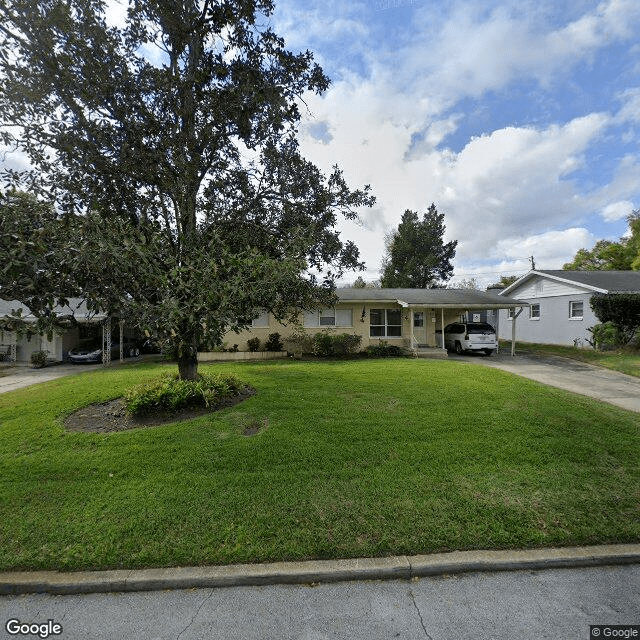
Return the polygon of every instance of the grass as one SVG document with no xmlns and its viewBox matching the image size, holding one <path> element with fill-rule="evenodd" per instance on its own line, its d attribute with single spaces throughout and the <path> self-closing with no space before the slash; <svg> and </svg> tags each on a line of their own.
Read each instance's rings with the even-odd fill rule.
<svg viewBox="0 0 640 640">
<path fill-rule="evenodd" d="M 208 365 L 201 370 L 235 374 L 258 390 L 256 395 L 235 407 L 186 422 L 145 429 L 101 435 L 65 431 L 61 420 L 76 408 L 122 395 L 125 389 L 172 367 L 142 364 L 64 378 L 0 396 L 0 568 L 77 570 L 410 554 L 469 548 L 510 548 L 640 541 L 640 415 L 471 363 L 396 359 L 338 362 L 282 362 Z M 241 432 L 258 423 L 259 434 L 246 438 Z"/>
<path fill-rule="evenodd" d="M 640 351 L 632 349 L 625 349 L 617 351 L 599 351 L 569 346 L 527 343 L 517 343 L 517 352 L 523 354 L 528 352 L 543 355 L 555 355 L 569 358 L 614 370 L 640 378 Z"/>
</svg>

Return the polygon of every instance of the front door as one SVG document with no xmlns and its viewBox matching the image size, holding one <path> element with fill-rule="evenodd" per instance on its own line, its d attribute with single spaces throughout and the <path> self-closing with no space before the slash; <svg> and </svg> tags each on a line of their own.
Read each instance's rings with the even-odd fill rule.
<svg viewBox="0 0 640 640">
<path fill-rule="evenodd" d="M 422 345 L 427 343 L 426 332 L 425 316 L 424 312 L 414 312 L 413 322 L 414 330 L 414 336 L 418 343 Z"/>
</svg>

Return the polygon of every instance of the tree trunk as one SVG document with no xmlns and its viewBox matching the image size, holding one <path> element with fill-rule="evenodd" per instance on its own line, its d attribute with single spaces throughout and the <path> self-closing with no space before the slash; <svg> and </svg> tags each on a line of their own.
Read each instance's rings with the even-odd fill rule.
<svg viewBox="0 0 640 640">
<path fill-rule="evenodd" d="M 195 350 L 191 351 L 178 356 L 178 362 L 179 378 L 182 380 L 195 380 L 197 377 L 197 371 L 198 367 L 197 354 Z"/>
</svg>

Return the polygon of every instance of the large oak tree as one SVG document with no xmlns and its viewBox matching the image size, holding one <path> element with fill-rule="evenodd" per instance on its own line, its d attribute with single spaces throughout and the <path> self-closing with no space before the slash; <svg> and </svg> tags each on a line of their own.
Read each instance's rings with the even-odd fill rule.
<svg viewBox="0 0 640 640">
<path fill-rule="evenodd" d="M 92 309 L 118 314 L 147 332 L 172 342 L 183 379 L 197 375 L 197 347 L 202 341 L 217 342 L 226 330 L 243 328 L 264 308 L 284 319 L 294 309 L 330 303 L 336 276 L 361 265 L 355 244 L 342 241 L 335 228 L 339 215 L 355 218 L 359 207 L 373 204 L 368 188 L 351 191 L 337 167 L 327 176 L 300 155 L 296 134 L 305 92 L 323 93 L 330 83 L 310 52 L 292 54 L 267 24 L 274 7 L 271 0 L 130 0 L 125 24 L 111 27 L 103 0 L 0 0 L 0 133 L 4 145 L 26 151 L 33 170 L 26 172 L 5 171 L 5 183 L 31 195 L 6 190 L 0 203 L 1 225 L 13 232 L 0 240 L 12 263 L 0 273 L 0 297 L 20 300 L 32 308 L 42 326 L 55 321 L 54 303 L 81 294 Z"/>
</svg>

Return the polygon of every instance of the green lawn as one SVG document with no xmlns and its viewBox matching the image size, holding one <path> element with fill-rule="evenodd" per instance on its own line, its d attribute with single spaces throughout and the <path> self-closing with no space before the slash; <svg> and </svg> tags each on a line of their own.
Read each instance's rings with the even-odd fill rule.
<svg viewBox="0 0 640 640">
<path fill-rule="evenodd" d="M 628 349 L 617 351 L 607 351 L 603 352 L 594 350 L 567 346 L 527 343 L 517 343 L 517 353 L 522 354 L 531 353 L 545 355 L 557 355 L 604 367 L 630 375 L 640 377 L 640 351 Z"/>
<path fill-rule="evenodd" d="M 0 396 L 0 569 L 74 569 L 187 565 L 423 553 L 452 549 L 536 547 L 640 540 L 640 416 L 472 363 L 397 359 L 336 362 L 285 362 L 207 365 L 201 369 L 234 372 L 257 389 L 257 395 L 234 407 L 192 421 L 104 435 L 65 432 L 62 417 L 85 404 L 120 396 L 126 387 L 171 366 L 142 364 L 68 377 Z M 257 436 L 245 437 L 241 432 L 254 422 L 267 426 Z"/>
</svg>

